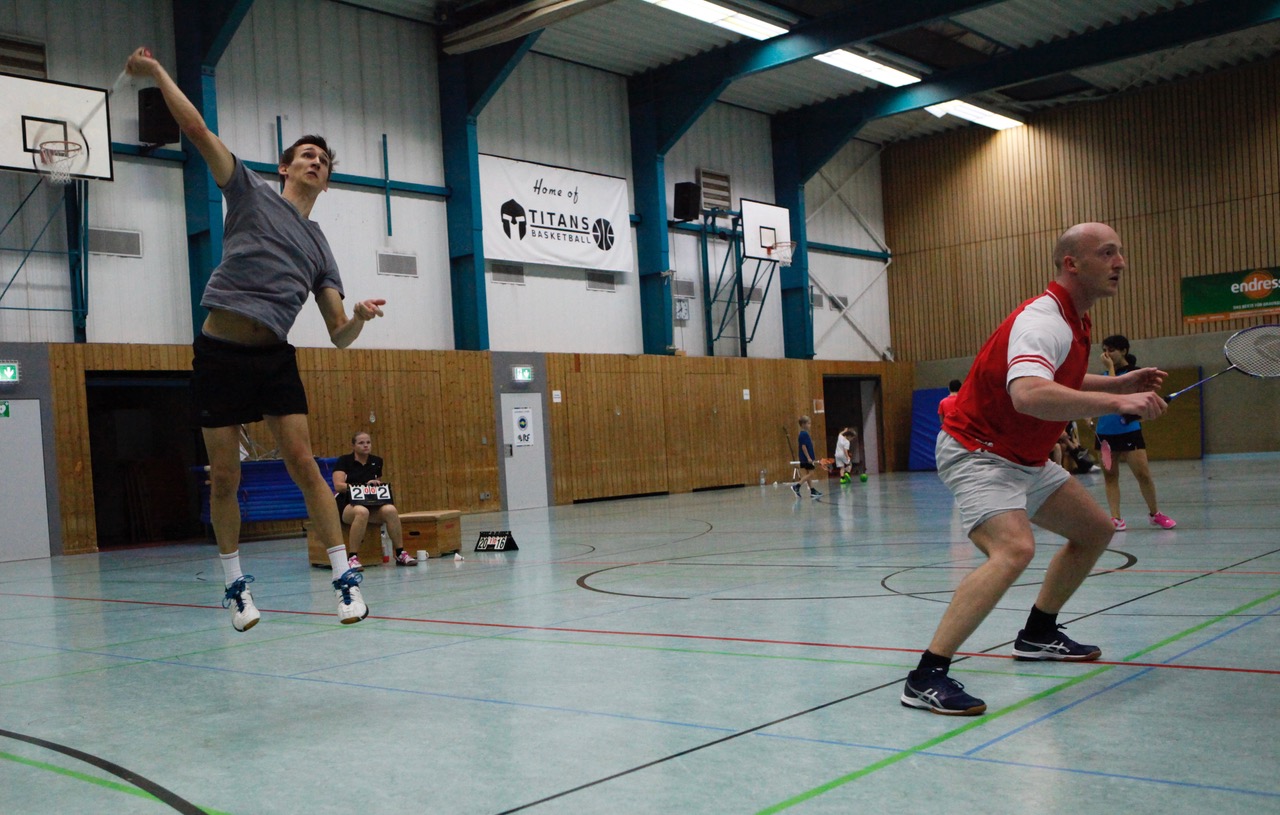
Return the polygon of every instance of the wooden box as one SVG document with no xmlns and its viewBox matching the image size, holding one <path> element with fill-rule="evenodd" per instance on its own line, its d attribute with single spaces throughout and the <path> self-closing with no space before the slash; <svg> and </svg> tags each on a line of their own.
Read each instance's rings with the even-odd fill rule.
<svg viewBox="0 0 1280 815">
<path fill-rule="evenodd" d="M 360 563 L 365 567 L 383 564 L 383 550 L 381 538 L 381 525 L 371 523 L 367 526 L 364 538 L 357 553 Z M 326 549 L 313 527 L 313 522 L 308 519 L 302 524 L 307 536 L 309 561 L 313 566 L 329 568 L 330 564 Z M 343 543 L 349 542 L 350 526 L 342 523 Z"/>
<path fill-rule="evenodd" d="M 457 510 L 442 510 L 406 513 L 400 515 L 403 533 L 403 546 L 414 558 L 419 550 L 425 550 L 430 558 L 461 551 L 461 512 Z"/>
</svg>

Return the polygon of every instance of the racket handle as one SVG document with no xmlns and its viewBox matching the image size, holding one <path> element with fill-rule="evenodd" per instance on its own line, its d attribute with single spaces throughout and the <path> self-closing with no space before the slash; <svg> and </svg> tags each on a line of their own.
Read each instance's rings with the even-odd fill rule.
<svg viewBox="0 0 1280 815">
<path fill-rule="evenodd" d="M 1134 421 L 1138 421 L 1141 417 L 1135 414 L 1122 414 L 1121 418 L 1122 424 L 1128 424 Z M 1176 393 L 1169 397 L 1161 397 L 1165 402 L 1167 406 L 1178 394 Z"/>
</svg>

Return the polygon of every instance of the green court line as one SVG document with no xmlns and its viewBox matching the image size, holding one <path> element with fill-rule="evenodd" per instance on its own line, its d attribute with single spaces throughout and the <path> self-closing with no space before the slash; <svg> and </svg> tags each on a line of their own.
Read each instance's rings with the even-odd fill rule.
<svg viewBox="0 0 1280 815">
<path fill-rule="evenodd" d="M 1105 665 L 1026 698 L 1005 708 L 975 718 L 972 722 L 939 735 L 922 743 L 905 749 L 881 760 L 758 811 L 755 815 L 772 815 L 814 798 L 911 757 L 1050 696 L 1099 676 L 1120 666 L 1116 665 Z M 1132 661 L 1251 608 L 1280 596 L 1280 591 L 1276 591 L 1169 637 L 1121 659 L 1121 663 Z"/>
<path fill-rule="evenodd" d="M 0 751 L 0 759 L 5 760 L 61 775 L 79 781 L 95 785 L 118 792 L 153 801 L 167 807 L 167 804 L 154 796 L 134 786 L 100 778 L 48 763 L 22 757 L 11 753 Z M 208 815 L 231 815 L 229 813 L 205 807 L 200 808 Z"/>
</svg>

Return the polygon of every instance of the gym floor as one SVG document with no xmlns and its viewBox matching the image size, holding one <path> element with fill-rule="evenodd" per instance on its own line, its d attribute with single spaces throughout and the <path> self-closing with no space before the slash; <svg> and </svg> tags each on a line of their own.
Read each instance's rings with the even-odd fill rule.
<svg viewBox="0 0 1280 815">
<path fill-rule="evenodd" d="M 1173 531 L 1148 526 L 1132 475 L 1121 476 L 1129 531 L 1122 533 L 1060 617 L 1074 638 L 1103 646 L 1102 661 L 1082 664 L 1015 663 L 1008 657 L 1048 557 L 1063 540 L 1041 532 L 1036 561 L 968 643 L 952 674 L 990 705 L 983 718 L 952 718 L 901 707 L 898 695 L 958 581 L 981 557 L 960 534 L 949 495 L 932 473 L 891 473 L 797 500 L 784 484 L 463 517 L 463 561 L 447 556 L 413 568 L 367 567 L 363 587 L 372 615 L 357 626 L 338 625 L 329 572 L 308 566 L 304 539 L 247 543 L 241 550 L 263 621 L 246 634 L 232 631 L 213 545 L 187 544 L 0 564 L 0 812 L 7 813 L 555 813 L 1072 813 L 1280 813 L 1280 647 L 1279 454 L 1153 464 L 1162 509 L 1179 522 Z M 513 529 L 519 552 L 472 553 L 478 530 Z M 1077 475 L 1101 501 L 1102 478 Z"/>
</svg>

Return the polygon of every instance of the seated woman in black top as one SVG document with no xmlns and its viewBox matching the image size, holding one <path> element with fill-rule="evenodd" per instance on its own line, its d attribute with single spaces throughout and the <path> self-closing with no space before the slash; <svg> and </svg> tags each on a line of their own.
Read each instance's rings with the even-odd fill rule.
<svg viewBox="0 0 1280 815">
<path fill-rule="evenodd" d="M 341 521 L 351 526 L 348 545 L 349 568 L 363 570 L 356 554 L 369 523 L 384 524 L 395 548 L 395 561 L 398 566 L 414 566 L 418 562 L 403 549 L 402 528 L 396 507 L 391 502 L 372 507 L 351 503 L 349 485 L 382 485 L 383 459 L 371 454 L 371 436 L 366 432 L 358 432 L 352 436 L 352 453 L 339 457 L 334 467 L 333 480 Z"/>
</svg>

